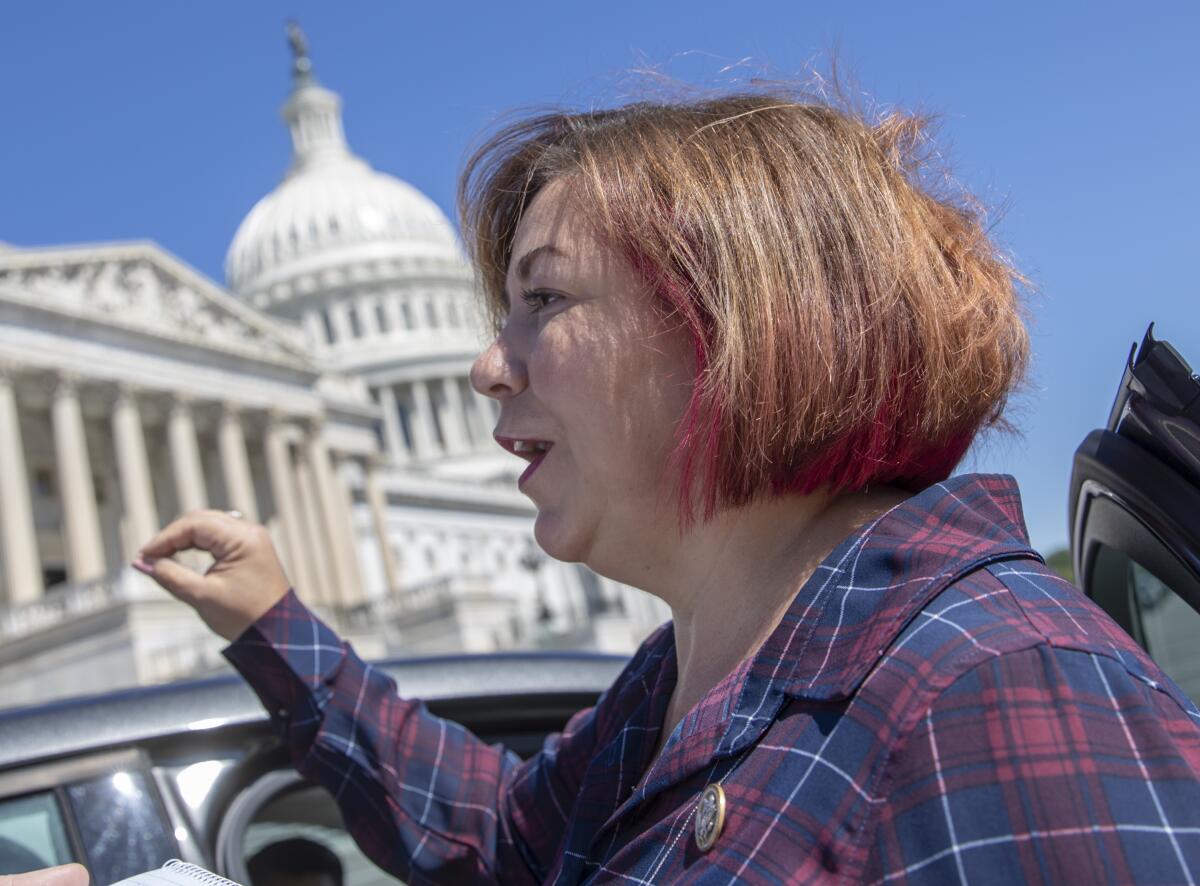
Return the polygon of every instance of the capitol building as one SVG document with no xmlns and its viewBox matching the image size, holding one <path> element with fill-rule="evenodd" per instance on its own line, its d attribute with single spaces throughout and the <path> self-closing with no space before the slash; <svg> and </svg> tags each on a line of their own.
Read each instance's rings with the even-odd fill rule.
<svg viewBox="0 0 1200 886">
<path fill-rule="evenodd" d="M 542 647 L 628 651 L 670 614 L 660 601 L 579 567 L 550 560 L 532 542 L 533 509 L 514 482 L 525 464 L 493 443 L 496 404 L 471 390 L 467 373 L 483 339 L 472 274 L 451 224 L 433 202 L 407 183 L 374 170 L 350 150 L 343 132 L 340 97 L 316 81 L 301 36 L 293 31 L 293 88 L 281 111 L 292 136 L 293 160 L 282 182 L 250 209 L 229 246 L 224 287 L 151 242 L 24 248 L 0 244 L 0 707 L 212 673 L 223 668 L 220 639 L 208 633 L 196 616 L 129 565 L 139 545 L 181 512 L 199 508 L 235 509 L 268 527 L 293 585 L 307 602 L 368 657 Z M 206 560 L 191 554 L 190 566 L 205 569 Z"/>
</svg>

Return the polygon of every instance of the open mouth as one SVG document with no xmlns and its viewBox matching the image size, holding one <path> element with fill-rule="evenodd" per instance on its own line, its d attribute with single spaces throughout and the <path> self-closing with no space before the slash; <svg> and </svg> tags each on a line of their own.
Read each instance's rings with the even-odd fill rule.
<svg viewBox="0 0 1200 886">
<path fill-rule="evenodd" d="M 530 463 L 518 480 L 518 488 L 522 487 L 537 469 L 554 444 L 549 441 L 530 438 L 515 438 L 496 435 L 495 439 L 501 447 Z"/>
</svg>

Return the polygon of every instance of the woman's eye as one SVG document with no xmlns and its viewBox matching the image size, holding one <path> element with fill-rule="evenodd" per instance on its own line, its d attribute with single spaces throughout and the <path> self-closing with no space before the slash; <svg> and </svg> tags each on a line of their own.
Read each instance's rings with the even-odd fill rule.
<svg viewBox="0 0 1200 886">
<path fill-rule="evenodd" d="M 544 290 L 526 290 L 521 293 L 521 299 L 529 308 L 531 313 L 536 313 L 561 299 L 563 297 L 556 293 Z"/>
</svg>

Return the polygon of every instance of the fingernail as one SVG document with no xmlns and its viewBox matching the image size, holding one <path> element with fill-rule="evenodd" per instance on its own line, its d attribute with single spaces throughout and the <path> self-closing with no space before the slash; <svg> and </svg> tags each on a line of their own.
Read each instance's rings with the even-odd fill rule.
<svg viewBox="0 0 1200 886">
<path fill-rule="evenodd" d="M 140 556 L 131 563 L 132 567 L 142 573 L 149 575 L 153 573 L 154 564 L 155 560 L 147 561 Z"/>
</svg>

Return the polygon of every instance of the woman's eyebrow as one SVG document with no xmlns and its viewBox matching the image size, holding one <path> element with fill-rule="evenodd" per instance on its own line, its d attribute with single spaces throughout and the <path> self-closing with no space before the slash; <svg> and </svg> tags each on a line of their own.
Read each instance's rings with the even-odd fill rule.
<svg viewBox="0 0 1200 886">
<path fill-rule="evenodd" d="M 534 262 L 542 255 L 567 256 L 566 252 L 553 244 L 544 244 L 525 253 L 516 263 L 516 273 L 517 279 L 523 281 L 528 279 Z"/>
</svg>

